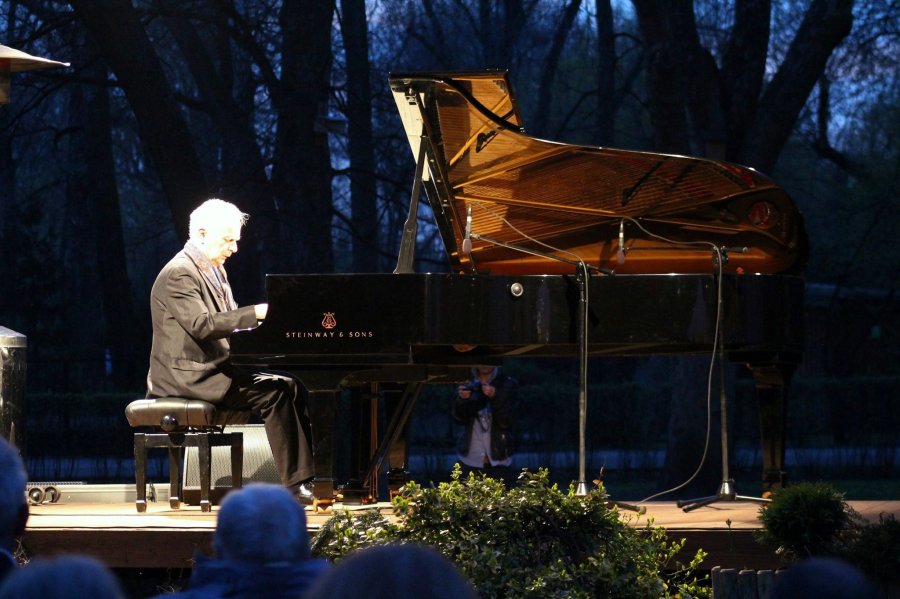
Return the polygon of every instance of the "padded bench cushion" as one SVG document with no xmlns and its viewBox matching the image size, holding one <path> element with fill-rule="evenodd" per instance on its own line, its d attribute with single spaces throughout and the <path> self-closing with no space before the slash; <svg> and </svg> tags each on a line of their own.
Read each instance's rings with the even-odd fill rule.
<svg viewBox="0 0 900 599">
<path fill-rule="evenodd" d="M 174 416 L 178 423 L 178 428 L 205 428 L 230 424 L 244 424 L 250 420 L 252 413 L 245 410 L 233 410 L 217 409 L 215 405 L 205 401 L 171 397 L 169 398 L 148 398 L 135 400 L 128 404 L 125 411 L 127 420 L 132 427 L 148 426 L 159 427 L 163 416 L 170 414 Z"/>
</svg>

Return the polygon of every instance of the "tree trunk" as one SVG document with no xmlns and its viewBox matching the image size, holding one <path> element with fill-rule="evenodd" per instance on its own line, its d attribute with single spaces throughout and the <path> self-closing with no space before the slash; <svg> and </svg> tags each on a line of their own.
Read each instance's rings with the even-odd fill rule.
<svg viewBox="0 0 900 599">
<path fill-rule="evenodd" d="M 79 348 L 77 355 L 68 356 L 68 361 L 85 381 L 90 380 L 99 386 L 106 379 L 104 371 L 104 326 L 97 326 L 104 321 L 100 292 L 101 281 L 96 266 L 100 257 L 96 234 L 98 216 L 96 202 L 101 193 L 102 182 L 91 179 L 100 170 L 97 162 L 102 159 L 104 139 L 96 140 L 89 138 L 106 125 L 107 137 L 109 123 L 108 106 L 98 89 L 84 84 L 78 84 L 68 87 L 69 132 L 66 172 L 65 201 L 61 228 L 64 233 L 60 238 L 61 270 L 68 273 L 65 296 L 65 321 L 71 324 L 65 328 L 65 346 Z M 82 72 L 87 76 L 98 76 L 100 81 L 104 81 L 106 76 L 104 69 L 96 66 L 96 60 L 82 43 L 72 61 L 85 65 Z M 73 381 L 81 386 L 82 380 Z"/>
<path fill-rule="evenodd" d="M 252 216 L 250 223 L 243 231 L 239 254 L 230 266 L 231 278 L 242 282 L 235 287 L 240 303 L 250 303 L 263 295 L 263 273 L 268 269 L 281 270 L 279 262 L 283 245 L 279 236 L 272 189 L 266 174 L 250 113 L 239 105 L 235 98 L 230 70 L 231 60 L 229 43 L 219 43 L 218 37 L 223 27 L 224 17 L 215 6 L 209 10 L 209 19 L 215 24 L 209 36 L 213 38 L 208 45 L 189 19 L 196 16 L 196 8 L 186 13 L 175 0 L 157 0 L 164 10 L 166 26 L 171 32 L 192 75 L 199 93 L 201 105 L 211 119 L 220 138 L 220 191 L 226 200 L 233 202 Z M 206 47 L 219 49 L 215 60 Z"/>
<path fill-rule="evenodd" d="M 522 0 L 505 0 L 498 2 L 491 0 L 479 0 L 477 25 L 478 29 L 478 38 L 482 46 L 483 62 L 486 68 L 508 68 L 513 62 L 514 51 L 519 40 L 524 26 L 528 18 L 528 12 L 523 5 Z"/>
<path fill-rule="evenodd" d="M 11 116 L 8 108 L 0 108 L 0 133 L 0 190 L 4 190 L 0 195 L 0 237 L 2 237 L 5 228 L 9 226 L 13 217 L 16 197 L 16 163 L 13 158 L 13 148 L 12 135 L 5 132 L 10 132 Z"/>
<path fill-rule="evenodd" d="M 560 58 L 567 37 L 580 8 L 581 0 L 571 0 L 566 7 L 561 20 L 554 34 L 552 44 L 541 73 L 538 94 L 538 102 L 534 124 L 534 130 L 537 135 L 546 135 L 549 120 L 554 88 L 554 81 L 557 71 Z"/>
<path fill-rule="evenodd" d="M 663 471 L 660 483 L 662 489 L 672 488 L 686 481 L 691 473 L 697 468 L 703 455 L 707 417 L 707 408 L 705 383 L 709 360 L 698 357 L 678 357 L 671 360 L 672 402 L 673 408 L 669 420 L 667 434 L 668 440 Z M 694 481 L 677 492 L 677 499 L 713 494 L 718 477 L 716 464 L 707 463 Z M 719 454 L 717 438 L 711 439 L 707 456 L 714 457 Z M 718 430 L 717 410 L 710 420 L 714 430 Z"/>
<path fill-rule="evenodd" d="M 126 0 L 73 0 L 72 4 L 78 16 L 92 35 L 105 61 L 115 74 L 137 119 L 142 139 L 156 168 L 166 195 L 178 235 L 184 240 L 188 233 L 188 218 L 191 211 L 208 196 L 208 189 L 202 167 L 187 125 L 180 111 L 156 53 L 131 2 Z"/>
<path fill-rule="evenodd" d="M 766 59 L 770 4 L 762 0 L 738 0 L 735 6 L 736 14 L 721 72 L 717 70 L 710 54 L 699 42 L 691 3 L 687 1 L 634 0 L 641 34 L 649 53 L 647 72 L 649 111 L 657 149 L 662 152 L 698 154 L 713 158 L 736 157 L 741 163 L 769 172 L 793 129 L 798 114 L 833 50 L 850 30 L 852 0 L 815 0 L 810 7 L 785 59 L 757 104 L 757 95 L 763 87 Z M 667 488 L 688 478 L 695 467 L 698 440 L 705 439 L 704 420 L 696 398 L 704 384 L 696 358 L 680 357 L 675 360 L 673 407 L 663 485 Z M 713 443 L 709 449 L 713 457 L 722 451 Z M 714 476 L 712 471 L 704 482 L 708 485 Z"/>
<path fill-rule="evenodd" d="M 330 92 L 331 50 L 331 23 L 335 5 L 334 0 L 284 2 L 279 15 L 282 32 L 282 72 L 280 88 L 280 100 L 275 148 L 275 161 L 272 177 L 284 228 L 283 238 L 295 240 L 292 246 L 284 249 L 292 259 L 289 268 L 307 272 L 331 272 L 334 268 L 331 229 L 333 212 L 331 185 L 332 172 L 328 142 L 327 111 Z"/>
<path fill-rule="evenodd" d="M 677 56 L 670 40 L 668 16 L 662 5 L 654 0 L 633 0 L 638 18 L 640 31 L 647 49 L 647 61 L 646 72 L 648 103 L 648 109 L 653 130 L 655 147 L 661 151 L 684 154 L 690 154 L 689 133 L 685 107 L 685 95 L 678 72 L 678 64 L 682 57 Z"/>
<path fill-rule="evenodd" d="M 792 132 L 798 116 L 814 86 L 824 71 L 827 62 L 834 50 L 851 31 L 853 19 L 853 0 L 814 0 L 807 11 L 784 60 L 760 100 L 756 118 L 748 132 L 747 140 L 739 156 L 742 162 L 768 173 L 772 171 L 780 153 Z"/>
<path fill-rule="evenodd" d="M 735 7 L 735 16 L 734 25 L 725 50 L 722 62 L 723 101 L 727 111 L 727 146 L 726 155 L 729 160 L 736 160 L 745 141 L 746 131 L 754 116 L 763 86 L 770 33 L 771 0 L 737 0 Z"/>
<path fill-rule="evenodd" d="M 353 250 L 352 268 L 354 272 L 376 272 L 378 268 L 378 237 L 376 204 L 375 165 L 373 142 L 368 34 L 366 18 L 366 5 L 364 0 L 341 0 L 342 16 L 341 26 L 346 56 L 347 86 L 346 113 L 349 124 L 350 185 L 352 218 Z"/>
<path fill-rule="evenodd" d="M 69 146 L 72 159 L 67 189 L 68 223 L 67 237 L 73 237 L 73 252 L 80 254 L 72 257 L 74 267 L 66 268 L 67 272 L 82 272 L 74 289 L 90 285 L 90 289 L 82 289 L 78 300 L 70 296 L 69 302 L 77 306 L 78 316 L 70 322 L 84 322 L 87 328 L 78 333 L 77 346 L 82 348 L 82 357 L 89 357 L 100 369 L 96 380 L 107 379 L 116 390 L 143 390 L 149 352 L 147 319 L 136 315 L 125 252 L 125 238 L 123 231 L 113 155 L 108 89 L 95 85 L 78 85 L 73 88 L 73 97 L 70 106 L 70 128 L 73 132 Z M 107 81 L 106 65 L 89 51 L 82 53 L 82 74 L 91 81 Z M 97 269 L 83 269 L 82 265 L 96 263 Z M 92 349 L 98 353 L 88 356 L 84 350 Z"/>
<path fill-rule="evenodd" d="M 614 128 L 616 108 L 615 91 L 615 74 L 617 60 L 616 56 L 613 15 L 611 0 L 596 0 L 595 5 L 598 42 L 597 103 L 597 113 L 596 117 L 597 131 L 597 144 L 611 146 L 614 142 Z"/>
</svg>

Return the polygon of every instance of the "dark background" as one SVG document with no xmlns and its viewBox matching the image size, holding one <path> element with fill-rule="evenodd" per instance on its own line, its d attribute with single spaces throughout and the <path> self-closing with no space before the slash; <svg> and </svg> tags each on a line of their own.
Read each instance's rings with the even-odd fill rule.
<svg viewBox="0 0 900 599">
<path fill-rule="evenodd" d="M 415 167 L 386 83 L 390 71 L 508 68 L 529 135 L 567 142 L 703 156 L 752 166 L 786 187 L 806 217 L 812 251 L 807 269 L 807 352 L 793 385 L 788 447 L 821 449 L 809 476 L 897 477 L 898 388 L 898 167 L 898 7 L 888 0 L 610 2 L 601 0 L 252 1 L 124 0 L 0 1 L 0 44 L 72 64 L 67 68 L 12 74 L 11 103 L 0 108 L 0 324 L 28 336 L 28 459 L 53 463 L 58 477 L 88 478 L 84 472 L 63 469 L 53 456 L 128 455 L 130 434 L 121 412 L 125 402 L 143 392 L 150 335 L 147 296 L 156 272 L 186 238 L 188 213 L 205 197 L 222 196 L 253 215 L 229 270 L 240 303 L 263 301 L 266 272 L 391 272 L 395 261 Z M 695 469 L 704 440 L 706 417 L 705 358 L 591 359 L 590 447 L 667 452 L 665 469 L 636 462 L 609 470 L 622 481 L 637 471 L 658 490 L 684 480 Z M 570 361 L 522 362 L 507 365 L 522 382 L 521 450 L 550 453 L 574 449 L 576 365 Z M 416 409 L 412 436 L 420 456 L 451 452 L 455 431 L 446 416 L 448 388 L 432 389 Z M 729 369 L 736 443 L 756 447 L 754 406 L 745 371 Z M 422 272 L 447 269 L 442 243 L 426 207 L 422 207 L 416 268 Z M 720 476 L 714 461 L 694 488 L 710 492 Z M 98 479 L 130 479 L 128 466 L 103 468 Z M 754 491 L 757 470 L 751 466 L 743 492 Z M 673 428 L 687 414 L 689 430 Z M 440 464 L 420 476 L 439 477 Z"/>
</svg>

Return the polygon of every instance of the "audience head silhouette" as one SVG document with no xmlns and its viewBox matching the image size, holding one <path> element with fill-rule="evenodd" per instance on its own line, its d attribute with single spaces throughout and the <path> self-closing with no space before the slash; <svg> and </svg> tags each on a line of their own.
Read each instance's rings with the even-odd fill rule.
<svg viewBox="0 0 900 599">
<path fill-rule="evenodd" d="M 225 496 L 219 510 L 214 542 L 215 557 L 198 556 L 187 589 L 165 598 L 195 599 L 214 597 L 305 597 L 307 589 L 330 566 L 325 560 L 311 559 L 305 512 L 292 493 L 280 485 L 257 483 L 232 491 Z"/>
<path fill-rule="evenodd" d="M 823 557 L 814 557 L 800 562 L 779 573 L 770 595 L 770 599 L 879 599 L 881 595 L 875 586 L 862 571 L 850 564 L 835 558 Z"/>
<path fill-rule="evenodd" d="M 241 490 L 229 493 L 222 502 L 218 517 L 214 543 L 217 556 L 222 559 L 263 564 L 281 562 L 294 562 L 310 559 L 310 550 L 304 509 L 285 488 L 271 484 L 252 484 Z"/>
<path fill-rule="evenodd" d="M 16 448 L 0 436 L 0 581 L 15 568 L 15 561 L 11 553 L 16 538 L 24 532 L 29 513 L 25 492 L 27 481 L 27 475 L 22 461 Z"/>
<path fill-rule="evenodd" d="M 341 560 L 314 585 L 307 597 L 311 599 L 356 599 L 363 596 L 369 599 L 476 599 L 477 593 L 452 562 L 433 549 L 425 546 L 409 544 L 395 544 L 371 547 L 356 552 Z"/>
<path fill-rule="evenodd" d="M 32 597 L 51 597 L 55 599 L 82 599 L 88 597 L 92 599 L 124 599 L 125 596 L 118 581 L 106 566 L 94 558 L 76 555 L 69 555 L 51 559 L 36 559 L 8 576 L 0 587 L 0 599 L 18 599 Z"/>
</svg>

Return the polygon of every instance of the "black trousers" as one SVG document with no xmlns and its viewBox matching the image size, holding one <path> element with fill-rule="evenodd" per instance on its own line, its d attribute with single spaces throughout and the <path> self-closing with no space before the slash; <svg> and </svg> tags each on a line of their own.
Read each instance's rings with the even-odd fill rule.
<svg viewBox="0 0 900 599">
<path fill-rule="evenodd" d="M 288 488 L 294 488 L 314 476 L 314 470 L 311 446 L 311 431 L 306 402 L 298 382 L 292 377 L 273 373 L 248 372 L 236 374 L 220 405 L 225 408 L 240 409 L 249 409 L 263 420 L 267 437 L 282 484 Z"/>
</svg>

